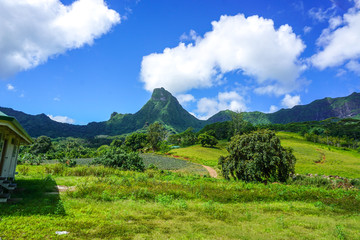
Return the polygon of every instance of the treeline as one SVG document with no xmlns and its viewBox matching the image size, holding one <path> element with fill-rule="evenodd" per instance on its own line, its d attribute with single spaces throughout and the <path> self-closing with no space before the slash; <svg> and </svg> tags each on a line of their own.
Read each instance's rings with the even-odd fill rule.
<svg viewBox="0 0 360 240">
<path fill-rule="evenodd" d="M 49 160 L 56 159 L 60 161 L 69 161 L 70 159 L 87 158 L 98 158 L 102 156 L 115 146 L 122 149 L 127 153 L 141 151 L 145 152 L 152 151 L 167 152 L 173 147 L 179 146 L 181 147 L 190 146 L 198 143 L 205 147 L 215 147 L 219 140 L 229 140 L 234 136 L 249 133 L 258 129 L 268 129 L 278 131 L 283 131 L 300 133 L 306 140 L 338 147 L 358 149 L 360 152 L 360 120 L 352 119 L 341 119 L 333 118 L 321 121 L 281 124 L 254 125 L 242 119 L 242 114 L 238 113 L 233 113 L 231 121 L 221 122 L 214 123 L 206 126 L 197 133 L 192 127 L 178 134 L 173 134 L 163 125 L 157 122 L 149 125 L 141 132 L 135 132 L 129 135 L 120 137 L 98 137 L 89 139 L 73 138 L 61 138 L 51 139 L 45 136 L 41 136 L 36 139 L 32 145 L 21 148 L 19 161 L 34 164 L 38 164 L 45 160 Z"/>
<path fill-rule="evenodd" d="M 143 169 L 143 164 L 140 164 L 138 153 L 139 150 L 146 151 L 157 151 L 165 149 L 170 150 L 170 148 L 165 142 L 167 131 L 162 124 L 156 122 L 148 126 L 145 133 L 140 132 L 136 132 L 126 137 L 115 137 L 110 138 L 102 137 L 92 140 L 77 138 L 70 138 L 52 139 L 46 136 L 39 136 L 30 146 L 21 147 L 20 151 L 19 162 L 29 164 L 40 164 L 46 160 L 56 160 L 69 166 L 77 165 L 74 159 L 85 158 L 90 158 L 94 159 L 93 163 L 117 167 L 127 170 Z"/>
<path fill-rule="evenodd" d="M 321 121 L 300 122 L 284 124 L 272 124 L 254 125 L 244 120 L 238 115 L 233 115 L 231 121 L 213 123 L 206 126 L 201 130 L 200 129 L 199 134 L 204 133 L 211 133 L 215 138 L 219 140 L 223 139 L 230 140 L 233 135 L 248 133 L 257 129 L 267 129 L 277 131 L 295 132 L 300 134 L 305 137 L 306 140 L 313 142 L 339 147 L 357 149 L 360 151 L 360 120 L 354 119 L 345 119 L 331 118 Z"/>
</svg>

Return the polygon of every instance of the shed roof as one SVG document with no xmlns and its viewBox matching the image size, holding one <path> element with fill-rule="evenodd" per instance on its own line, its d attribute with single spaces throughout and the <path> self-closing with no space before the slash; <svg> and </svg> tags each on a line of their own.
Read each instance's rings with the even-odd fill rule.
<svg viewBox="0 0 360 240">
<path fill-rule="evenodd" d="M 9 127 L 26 141 L 24 142 L 30 143 L 34 142 L 33 141 L 31 137 L 29 135 L 15 118 L 7 115 L 0 111 L 0 125 L 5 125 L 1 123 L 7 123 L 12 127 Z"/>
</svg>

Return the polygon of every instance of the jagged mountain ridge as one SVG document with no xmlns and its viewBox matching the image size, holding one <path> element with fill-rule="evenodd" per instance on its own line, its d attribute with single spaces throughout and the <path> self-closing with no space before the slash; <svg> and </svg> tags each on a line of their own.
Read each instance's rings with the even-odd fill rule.
<svg viewBox="0 0 360 240">
<path fill-rule="evenodd" d="M 179 132 L 186 130 L 189 126 L 198 130 L 206 125 L 206 121 L 199 120 L 185 110 L 174 96 L 163 88 L 158 88 L 154 90 L 150 99 L 139 111 L 134 114 L 123 114 L 113 113 L 108 121 L 100 122 L 92 122 L 86 125 L 76 125 L 56 122 L 52 120 L 44 114 L 35 115 L 31 115 L 8 108 L 0 107 L 0 110 L 6 114 L 15 117 L 29 134 L 34 137 L 45 135 L 51 137 L 93 137 L 99 135 L 120 135 L 126 133 L 130 133 L 140 129 L 156 121 L 163 123 L 169 128 Z"/>
<path fill-rule="evenodd" d="M 111 118 L 106 123 L 106 128 L 105 133 L 109 135 L 114 135 L 110 133 L 116 132 L 127 133 L 135 131 L 142 128 L 147 125 L 157 121 L 161 122 L 179 132 L 186 130 L 190 126 L 198 130 L 202 128 L 206 123 L 196 118 L 184 109 L 180 104 L 176 98 L 163 88 L 158 88 L 154 90 L 150 99 L 139 111 L 134 114 L 113 114 Z"/>
<path fill-rule="evenodd" d="M 176 98 L 163 88 L 154 89 L 154 91 L 149 101 L 137 112 L 133 114 L 123 114 L 113 113 L 108 121 L 98 122 L 93 122 L 86 125 L 75 125 L 57 122 L 52 120 L 44 114 L 34 115 L 28 114 L 8 108 L 0 107 L 0 111 L 10 116 L 14 116 L 31 136 L 36 137 L 42 135 L 46 135 L 52 137 L 93 137 L 99 135 L 118 135 L 126 133 L 130 133 L 143 128 L 156 121 L 161 122 L 170 128 L 178 132 L 184 131 L 189 127 L 199 130 L 206 125 L 212 123 L 226 121 L 231 119 L 231 111 L 227 110 L 218 113 L 205 121 L 196 118 L 188 112 L 181 106 Z M 331 117 L 346 118 L 360 118 L 360 93 L 353 93 L 347 97 L 331 98 L 326 98 L 314 101 L 309 104 L 296 106 L 291 109 L 282 109 L 274 113 L 250 112 L 243 113 L 244 119 L 254 124 L 283 123 L 309 121 L 320 121 Z"/>
<path fill-rule="evenodd" d="M 319 121 L 334 117 L 339 118 L 353 118 L 360 119 L 360 93 L 355 92 L 346 97 L 331 98 L 329 97 L 314 101 L 306 105 L 297 105 L 290 109 L 282 109 L 273 113 L 251 112 L 244 112 L 243 115 L 244 119 L 254 124 L 267 124 L 272 123 L 283 124 L 293 122 Z M 226 121 L 231 119 L 231 111 L 227 110 L 218 113 L 208 119 L 208 122 L 213 123 L 218 119 Z"/>
</svg>

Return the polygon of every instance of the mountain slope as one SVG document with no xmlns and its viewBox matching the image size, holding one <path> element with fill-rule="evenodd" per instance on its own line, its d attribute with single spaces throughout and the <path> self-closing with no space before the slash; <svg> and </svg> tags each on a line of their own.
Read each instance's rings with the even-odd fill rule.
<svg viewBox="0 0 360 240">
<path fill-rule="evenodd" d="M 243 115 L 244 120 L 248 121 L 256 125 L 261 124 L 278 123 L 283 124 L 293 122 L 315 121 L 319 121 L 334 117 L 339 118 L 355 118 L 360 119 L 360 93 L 353 93 L 347 97 L 331 98 L 330 97 L 314 101 L 306 105 L 297 105 L 290 109 L 282 109 L 274 113 L 250 112 L 244 112 Z M 207 120 L 208 124 L 220 121 L 227 121 L 231 119 L 231 111 L 225 110 L 216 114 Z"/>
<path fill-rule="evenodd" d="M 52 120 L 44 114 L 35 115 L 31 115 L 18 111 L 14 110 L 10 108 L 6 108 L 0 107 L 0 111 L 1 111 L 8 115 L 16 118 L 23 127 L 32 137 L 36 137 L 40 135 L 47 135 L 53 137 L 63 137 L 71 135 L 72 136 L 80 136 L 84 135 L 85 131 L 85 126 L 81 126 L 62 123 L 57 122 Z"/>
<path fill-rule="evenodd" d="M 110 135 L 115 132 L 118 134 L 132 132 L 142 128 L 147 125 L 152 123 L 158 121 L 164 124 L 178 132 L 181 132 L 185 130 L 189 127 L 193 127 L 197 130 L 201 129 L 205 125 L 204 121 L 199 120 L 189 113 L 181 106 L 176 98 L 163 88 L 158 88 L 153 91 L 151 98 L 139 111 L 134 114 L 114 114 L 109 121 L 106 122 L 106 133 Z"/>
<path fill-rule="evenodd" d="M 300 105 L 296 106 L 291 109 L 282 109 L 274 113 L 268 115 L 270 122 L 275 123 L 304 122 L 302 121 L 319 121 L 324 120 L 328 118 L 334 117 L 341 118 L 360 118 L 360 93 L 354 93 L 346 97 L 332 98 L 325 98 L 320 100 L 316 100 L 306 105 Z"/>
<path fill-rule="evenodd" d="M 46 135 L 50 137 L 93 137 L 99 135 L 118 135 L 135 131 L 141 129 L 154 122 L 158 121 L 166 125 L 168 129 L 172 129 L 178 132 L 184 131 L 189 127 L 199 130 L 206 125 L 211 123 L 227 121 L 231 119 L 231 111 L 227 110 L 218 113 L 205 121 L 199 120 L 184 109 L 179 103 L 176 98 L 163 88 L 154 89 L 150 100 L 135 114 L 121 114 L 113 113 L 108 121 L 98 122 L 94 122 L 81 126 L 56 122 L 52 120 L 44 114 L 35 115 L 31 115 L 8 108 L 0 108 L 1 111 L 10 116 L 14 116 L 33 138 L 42 135 Z M 277 112 L 268 114 L 260 112 L 247 112 L 243 113 L 244 119 L 254 124 L 284 123 L 308 121 L 318 121 L 333 117 L 342 118 L 356 118 L 360 119 L 360 93 L 354 93 L 346 97 L 332 98 L 326 98 L 314 101 L 309 104 L 296 106 L 291 109 L 282 109 Z"/>
<path fill-rule="evenodd" d="M 199 120 L 189 113 L 181 106 L 176 98 L 163 88 L 154 89 L 151 99 L 135 114 L 123 114 L 113 113 L 108 121 L 100 122 L 93 122 L 86 125 L 76 125 L 61 123 L 52 120 L 44 114 L 35 115 L 31 115 L 8 108 L 0 108 L 1 111 L 10 116 L 14 116 L 32 137 L 37 137 L 41 135 L 46 135 L 50 137 L 65 137 L 69 136 L 76 137 L 93 137 L 97 135 L 120 135 L 126 133 L 130 133 L 143 128 L 148 125 L 156 121 L 163 123 L 170 129 L 179 132 L 185 131 L 188 127 L 192 127 L 199 131 L 207 122 Z"/>
</svg>

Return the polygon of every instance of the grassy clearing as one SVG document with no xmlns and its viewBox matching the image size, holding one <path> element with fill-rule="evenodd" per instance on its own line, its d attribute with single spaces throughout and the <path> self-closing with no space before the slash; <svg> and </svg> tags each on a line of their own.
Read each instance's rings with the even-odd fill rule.
<svg viewBox="0 0 360 240">
<path fill-rule="evenodd" d="M 321 144 L 306 141 L 303 137 L 295 133 L 278 132 L 277 135 L 281 140 L 282 146 L 294 148 L 294 154 L 297 160 L 295 168 L 296 173 L 303 174 L 312 173 L 310 174 L 329 175 L 336 175 L 351 178 L 360 178 L 360 154 L 354 150 L 345 150 Z M 184 148 L 176 149 L 169 152 L 173 155 L 177 155 L 181 157 L 186 157 L 190 161 L 214 167 L 217 166 L 218 160 L 221 155 L 225 156 L 228 154 L 226 150 L 226 142 L 224 141 L 216 147 L 219 148 L 205 148 L 200 145 L 196 145 Z"/>
<path fill-rule="evenodd" d="M 208 171 L 203 167 L 199 164 L 184 160 L 167 156 L 149 153 L 144 153 L 140 155 L 144 162 L 145 168 L 147 168 L 153 165 L 158 169 L 163 170 L 170 170 L 184 172 L 197 174 L 202 175 L 208 175 Z M 82 159 L 74 159 L 78 165 L 86 166 L 90 166 L 94 159 L 92 158 L 84 158 Z M 56 164 L 60 162 L 54 160 L 48 160 L 43 162 L 46 164 Z M 27 166 L 23 165 L 19 166 L 18 170 L 22 172 L 26 171 Z"/>
<path fill-rule="evenodd" d="M 109 168 L 80 166 L 61 170 L 56 164 L 41 166 L 31 166 L 27 175 L 19 175 L 17 180 L 19 191 L 12 196 L 20 197 L 24 200 L 14 205 L 0 204 L 0 238 L 5 239 L 172 239 L 360 239 L 360 211 L 360 194 L 358 190 L 332 189 L 299 185 L 261 184 L 227 181 L 178 172 L 149 170 L 143 173 L 125 172 Z M 75 185 L 77 190 L 56 195 L 48 195 L 44 192 L 51 192 L 55 185 Z M 69 231 L 67 236 L 57 236 L 54 231 Z M 52 176 L 47 174 L 53 172 Z"/>
<path fill-rule="evenodd" d="M 188 147 L 176 149 L 171 150 L 169 153 L 174 156 L 178 156 L 190 161 L 196 163 L 213 167 L 216 167 L 218 163 L 218 160 L 221 155 L 227 155 L 228 153 L 226 149 L 225 150 L 227 142 L 225 141 L 220 141 L 218 145 L 214 148 L 203 147 L 199 144 Z"/>
<path fill-rule="evenodd" d="M 294 133 L 279 132 L 277 134 L 281 140 L 282 145 L 286 147 L 290 147 L 294 149 L 294 154 L 297 159 L 297 161 L 295 169 L 297 173 L 304 174 L 309 173 L 323 175 L 336 175 L 351 178 L 360 178 L 360 154 L 354 150 L 345 150 L 321 144 L 309 142 L 299 135 Z"/>
<path fill-rule="evenodd" d="M 0 204 L 0 239 L 198 239 L 360 239 L 360 187 L 351 189 L 335 188 L 323 178 L 310 178 L 305 181 L 290 181 L 288 185 L 278 184 L 245 183 L 211 178 L 197 174 L 199 165 L 156 155 L 147 155 L 143 158 L 146 164 L 158 164 L 159 171 L 150 169 L 143 173 L 122 171 L 100 166 L 80 166 L 68 168 L 60 164 L 49 164 L 38 166 L 19 165 L 17 170 L 20 173 L 17 178 L 18 190 L 11 197 L 24 199 L 16 204 Z M 306 173 L 336 175 L 347 177 L 360 177 L 359 170 L 360 155 L 353 151 L 346 151 L 308 142 L 298 135 L 289 133 L 278 133 L 283 145 L 292 147 L 298 160 L 296 167 L 297 173 Z M 218 156 L 227 154 L 225 148 L 226 142 L 221 142 L 219 149 L 204 148 L 199 145 L 172 150 L 171 154 L 180 156 L 196 163 L 216 167 Z M 56 185 L 76 186 L 75 190 L 57 194 L 45 194 L 53 191 Z M 68 235 L 58 236 L 55 231 L 69 231 Z M 168 171 L 159 169 L 176 169 L 181 171 Z M 322 159 L 325 154 L 325 160 L 321 163 L 314 163 Z"/>
</svg>

